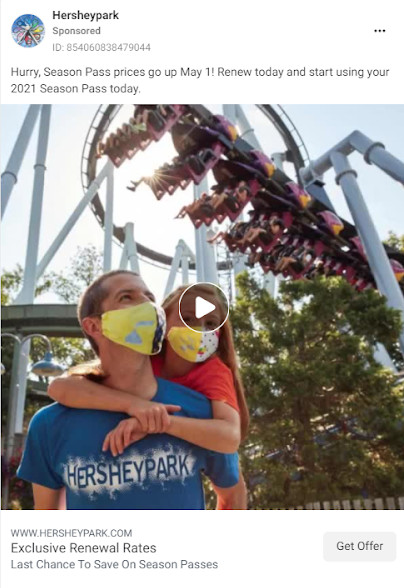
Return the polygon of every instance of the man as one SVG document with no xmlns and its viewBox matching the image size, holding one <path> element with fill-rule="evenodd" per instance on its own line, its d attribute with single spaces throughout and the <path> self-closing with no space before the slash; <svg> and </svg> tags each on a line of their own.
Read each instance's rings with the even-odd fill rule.
<svg viewBox="0 0 404 588">
<path fill-rule="evenodd" d="M 109 412 L 102 410 L 77 410 L 54 404 L 39 411 L 31 421 L 25 451 L 18 473 L 21 478 L 32 482 L 36 509 L 58 509 L 62 491 L 66 487 L 67 509 L 204 509 L 204 499 L 201 475 L 202 469 L 213 482 L 222 508 L 245 508 L 245 487 L 238 482 L 238 460 L 236 455 L 224 455 L 205 450 L 181 439 L 165 434 L 148 435 L 127 448 L 122 455 L 115 456 L 101 450 L 105 436 L 128 414 Z M 197 418 L 211 418 L 210 402 L 201 394 L 167 381 L 155 379 L 148 355 L 158 352 L 164 337 L 165 323 L 161 311 L 153 305 L 154 298 L 138 274 L 119 270 L 99 277 L 85 292 L 78 307 L 79 320 L 85 334 L 99 358 L 98 372 L 107 386 L 124 391 L 137 402 L 149 400 L 171 406 L 179 415 Z"/>
</svg>

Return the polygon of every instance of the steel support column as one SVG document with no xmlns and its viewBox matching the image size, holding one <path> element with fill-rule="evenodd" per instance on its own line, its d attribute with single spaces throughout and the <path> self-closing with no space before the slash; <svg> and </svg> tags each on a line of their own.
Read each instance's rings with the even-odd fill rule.
<svg viewBox="0 0 404 588">
<path fill-rule="evenodd" d="M 18 173 L 20 168 L 36 123 L 41 107 L 41 105 L 31 105 L 28 110 L 22 125 L 9 159 L 4 172 L 1 177 L 1 217 L 3 218 L 11 193 L 18 179 Z"/>
<path fill-rule="evenodd" d="M 236 117 L 234 122 L 236 122 L 239 128 L 241 136 L 252 145 L 253 148 L 262 151 L 262 148 L 256 136 L 253 128 L 250 124 L 246 115 L 241 105 L 237 104 L 235 107 L 235 111 Z M 229 111 L 229 115 L 226 114 L 226 106 L 234 106 L 232 105 L 224 105 L 225 116 L 227 116 L 232 120 L 230 115 L 232 111 Z"/>
<path fill-rule="evenodd" d="M 104 246 L 103 269 L 104 273 L 109 272 L 112 267 L 112 255 L 113 233 L 113 220 L 114 198 L 114 167 L 112 162 L 108 159 L 107 166 L 108 165 L 106 183 L 106 202 L 104 224 Z"/>
<path fill-rule="evenodd" d="M 355 131 L 334 146 L 320 157 L 315 160 L 311 161 L 309 165 L 301 170 L 301 176 L 302 180 L 306 185 L 321 176 L 332 167 L 331 154 L 338 152 L 347 156 L 356 150 L 363 155 L 366 162 L 377 166 L 394 179 L 404 184 L 404 163 L 388 152 L 380 142 L 374 141 L 359 131 Z"/>
<path fill-rule="evenodd" d="M 134 223 L 126 223 L 124 228 L 125 238 L 124 246 L 120 262 L 120 269 L 126 269 L 129 262 L 130 270 L 137 273 L 140 275 L 140 271 L 139 262 L 136 244 L 134 236 Z"/>
<path fill-rule="evenodd" d="M 38 256 L 39 241 L 41 225 L 45 175 L 46 165 L 45 167 L 48 144 L 51 110 L 51 105 L 43 105 L 41 112 L 36 161 L 34 167 L 34 180 L 29 229 L 27 245 L 22 289 L 15 300 L 14 304 L 29 304 L 33 302 L 34 298 L 36 282 L 36 268 Z"/>
<path fill-rule="evenodd" d="M 236 118 L 233 122 L 238 126 L 241 136 L 247 140 L 256 150 L 262 151 L 262 148 L 248 119 L 241 105 L 235 105 L 235 110 Z M 247 255 L 239 253 L 232 256 L 233 260 L 234 274 L 235 278 L 239 274 L 247 269 L 246 263 Z M 231 110 L 227 111 L 225 106 L 225 113 L 230 119 Z M 244 220 L 244 214 L 242 213 L 239 218 L 240 221 Z"/>
<path fill-rule="evenodd" d="M 277 169 L 284 171 L 284 162 L 286 161 L 286 157 L 285 153 L 277 152 L 271 154 L 271 157 Z"/>
<path fill-rule="evenodd" d="M 185 250 L 185 245 L 184 240 L 180 239 L 177 245 L 169 273 L 164 294 L 164 298 L 173 291 L 177 272 L 179 269 L 181 260 Z"/>
<path fill-rule="evenodd" d="M 16 298 L 13 304 L 30 304 L 34 302 L 36 282 L 36 268 L 37 264 L 43 200 L 46 156 L 48 145 L 51 110 L 51 105 L 43 105 L 41 111 L 36 160 L 34 167 L 34 181 L 26 256 L 22 289 Z M 31 340 L 29 339 L 23 343 L 21 347 L 17 373 L 13 372 L 12 382 L 10 384 L 10 395 L 16 396 L 16 410 L 15 433 L 23 433 L 23 414 L 25 403 L 27 377 Z"/>
<path fill-rule="evenodd" d="M 182 283 L 184 285 L 190 284 L 189 283 L 189 257 L 185 254 L 183 254 L 181 260 Z"/>
<path fill-rule="evenodd" d="M 385 250 L 381 242 L 365 202 L 356 178 L 357 174 L 351 167 L 347 156 L 339 152 L 331 153 L 331 161 L 336 173 L 336 181 L 341 187 L 365 250 L 369 264 L 380 292 L 385 295 L 390 306 L 400 310 L 404 321 L 404 299 Z M 401 348 L 404 354 L 404 331 L 401 332 L 400 339 Z"/>
<path fill-rule="evenodd" d="M 206 239 L 207 239 L 207 226 L 203 224 L 197 229 L 195 229 L 195 242 L 196 264 L 196 278 L 197 282 L 202 282 L 207 281 L 205 274 L 205 261 L 207 245 Z M 198 200 L 203 192 L 208 192 L 209 188 L 207 177 L 205 177 L 199 185 L 194 185 L 194 200 Z"/>
<path fill-rule="evenodd" d="M 41 275 L 42 275 L 64 241 L 86 208 L 100 188 L 107 174 L 108 168 L 108 162 L 93 181 L 69 218 L 47 251 L 38 265 L 36 275 L 37 281 Z"/>
</svg>

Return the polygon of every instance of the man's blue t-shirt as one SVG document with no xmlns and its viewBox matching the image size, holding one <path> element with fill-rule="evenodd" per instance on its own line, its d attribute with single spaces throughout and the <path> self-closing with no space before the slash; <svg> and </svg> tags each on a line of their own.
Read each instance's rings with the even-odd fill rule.
<svg viewBox="0 0 404 588">
<path fill-rule="evenodd" d="M 205 509 L 201 474 L 202 470 L 219 487 L 231 487 L 238 482 L 238 454 L 226 455 L 209 451 L 167 434 L 151 434 L 127 448 L 122 455 L 115 457 L 109 452 L 101 452 L 102 444 L 106 434 L 128 415 L 104 411 L 68 408 L 56 403 L 41 409 L 33 418 L 30 424 L 24 455 L 17 473 L 19 477 L 30 482 L 54 489 L 66 487 L 67 509 Z M 206 397 L 199 393 L 169 381 L 158 379 L 158 391 L 152 400 L 166 404 L 175 404 L 183 407 L 179 415 L 196 418 L 211 418 L 211 406 Z"/>
</svg>

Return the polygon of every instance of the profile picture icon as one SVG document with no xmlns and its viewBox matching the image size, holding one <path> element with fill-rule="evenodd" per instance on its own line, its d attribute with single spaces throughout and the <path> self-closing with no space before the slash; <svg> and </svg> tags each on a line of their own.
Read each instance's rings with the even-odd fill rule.
<svg viewBox="0 0 404 588">
<path fill-rule="evenodd" d="M 12 25 L 12 37 L 19 46 L 26 48 L 36 47 L 44 38 L 45 30 L 43 23 L 39 17 L 31 14 L 26 14 L 17 18 Z"/>
</svg>

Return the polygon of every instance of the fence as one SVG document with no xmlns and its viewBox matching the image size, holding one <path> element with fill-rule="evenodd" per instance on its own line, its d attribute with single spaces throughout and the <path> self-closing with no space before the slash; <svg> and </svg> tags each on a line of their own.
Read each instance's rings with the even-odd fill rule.
<svg viewBox="0 0 404 588">
<path fill-rule="evenodd" d="M 315 502 L 309 503 L 304 506 L 300 506 L 289 508 L 289 510 L 404 510 L 404 497 L 388 497 L 386 498 L 364 499 L 333 501 Z"/>
</svg>

